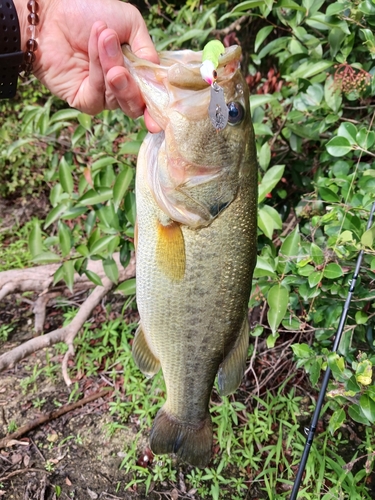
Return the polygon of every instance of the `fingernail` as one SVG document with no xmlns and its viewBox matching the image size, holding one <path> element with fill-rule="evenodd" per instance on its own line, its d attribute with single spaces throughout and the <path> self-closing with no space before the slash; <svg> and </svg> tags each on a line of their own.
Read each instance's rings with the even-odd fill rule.
<svg viewBox="0 0 375 500">
<path fill-rule="evenodd" d="M 109 57 L 115 57 L 118 53 L 118 45 L 116 37 L 113 35 L 109 35 L 104 41 L 104 45 L 106 52 Z"/>
<path fill-rule="evenodd" d="M 126 77 L 122 75 L 116 77 L 111 80 L 111 84 L 115 87 L 115 89 L 119 91 L 123 90 L 128 86 L 128 82 Z"/>
</svg>

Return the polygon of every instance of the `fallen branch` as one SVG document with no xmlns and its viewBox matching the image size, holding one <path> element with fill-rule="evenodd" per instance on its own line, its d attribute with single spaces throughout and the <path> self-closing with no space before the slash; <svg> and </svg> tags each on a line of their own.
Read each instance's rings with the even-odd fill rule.
<svg viewBox="0 0 375 500">
<path fill-rule="evenodd" d="M 12 367 L 18 362 L 33 353 L 39 350 L 53 345 L 60 342 L 66 342 L 69 348 L 64 358 L 63 363 L 63 375 L 67 385 L 71 384 L 70 378 L 67 374 L 67 365 L 69 357 L 74 354 L 73 340 L 81 328 L 88 319 L 95 308 L 114 285 L 107 277 L 102 279 L 103 286 L 97 286 L 81 306 L 76 315 L 70 324 L 41 336 L 31 339 L 8 352 L 0 356 L 0 372 L 4 370 Z M 125 269 L 122 268 L 120 272 L 120 282 L 135 276 L 135 260 L 134 255 Z"/>
<path fill-rule="evenodd" d="M 245 14 L 240 17 L 232 22 L 230 25 L 223 29 L 217 30 L 212 30 L 211 34 L 215 36 L 225 36 L 229 34 L 230 32 L 235 31 L 239 31 L 242 23 L 251 17 L 251 15 L 249 14 Z"/>
<path fill-rule="evenodd" d="M 35 315 L 35 332 L 40 334 L 43 330 L 46 310 L 49 301 L 59 295 L 63 295 L 69 292 L 65 285 L 58 284 L 53 287 L 54 274 L 60 266 L 60 264 L 50 264 L 48 265 L 38 266 L 31 268 L 12 270 L 0 273 L 0 301 L 9 294 L 30 291 L 39 294 L 34 304 L 33 311 Z M 87 278 L 86 274 L 80 275 L 75 272 L 74 279 L 74 294 L 80 291 L 88 290 L 95 287 L 93 282 Z M 97 274 L 102 280 L 106 278 L 101 261 L 90 261 L 86 269 Z M 121 282 L 129 278 L 128 265 L 125 270 L 120 262 L 119 253 L 115 253 L 113 257 L 119 269 L 119 281 Z M 135 268 L 133 275 L 135 275 Z"/>
<path fill-rule="evenodd" d="M 1 477 L 0 476 L 0 480 L 1 482 L 9 480 L 10 478 L 23 473 L 34 472 L 40 472 L 45 474 L 47 473 L 46 470 L 33 468 L 26 468 L 22 469 L 19 469 L 15 471 L 11 472 L 8 475 Z"/>
<path fill-rule="evenodd" d="M 62 407 L 57 410 L 52 411 L 37 418 L 26 424 L 13 433 L 6 436 L 0 440 L 0 449 L 4 448 L 9 446 L 8 443 L 21 437 L 37 427 L 45 423 L 55 419 L 88 403 L 105 396 L 112 390 L 108 388 L 99 392 L 95 393 L 80 400 L 74 403 L 69 404 Z"/>
</svg>

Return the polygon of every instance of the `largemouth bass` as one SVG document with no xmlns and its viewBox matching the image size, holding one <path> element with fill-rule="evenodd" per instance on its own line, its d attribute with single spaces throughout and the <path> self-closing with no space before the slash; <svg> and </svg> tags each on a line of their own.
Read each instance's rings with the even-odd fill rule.
<svg viewBox="0 0 375 500">
<path fill-rule="evenodd" d="M 249 343 L 248 304 L 256 256 L 257 214 L 257 167 L 253 128 L 250 115 L 248 87 L 240 71 L 241 48 L 235 46 L 227 49 L 219 59 L 217 82 L 223 89 L 229 112 L 229 123 L 222 131 L 215 130 L 208 115 L 211 89 L 200 74 L 202 52 L 187 51 L 161 52 L 159 65 L 138 58 L 124 47 L 125 63 L 137 83 L 152 117 L 163 130 L 159 134 L 147 134 L 139 152 L 136 177 L 137 228 L 136 247 L 137 302 L 140 316 L 140 324 L 133 343 L 133 357 L 140 370 L 149 378 L 162 368 L 167 390 L 166 402 L 156 416 L 150 435 L 150 447 L 155 454 L 174 453 L 191 465 L 204 466 L 210 461 L 212 444 L 212 426 L 209 411 L 210 396 L 217 373 L 220 394 L 227 395 L 235 391 L 242 379 Z"/>
</svg>

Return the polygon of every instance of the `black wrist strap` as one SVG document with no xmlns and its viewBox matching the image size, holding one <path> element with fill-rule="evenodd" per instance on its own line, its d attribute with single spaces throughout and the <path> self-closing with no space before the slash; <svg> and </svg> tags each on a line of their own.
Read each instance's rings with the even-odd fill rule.
<svg viewBox="0 0 375 500">
<path fill-rule="evenodd" d="M 11 98 L 15 96 L 17 88 L 17 83 L 18 75 L 23 59 L 23 53 L 21 50 L 21 40 L 20 27 L 16 10 L 14 5 L 13 0 L 0 0 L 0 99 Z"/>
</svg>

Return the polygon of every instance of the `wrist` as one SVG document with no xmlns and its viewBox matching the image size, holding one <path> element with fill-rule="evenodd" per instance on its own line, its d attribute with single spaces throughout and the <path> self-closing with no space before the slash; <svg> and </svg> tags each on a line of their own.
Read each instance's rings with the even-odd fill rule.
<svg viewBox="0 0 375 500">
<path fill-rule="evenodd" d="M 32 25 L 29 21 L 29 15 L 33 13 L 28 9 L 29 0 L 13 0 L 17 11 L 20 26 L 21 36 L 21 50 L 25 52 L 27 51 L 26 45 L 28 40 L 32 37 L 33 33 L 30 27 Z M 45 4 L 44 0 L 36 0 L 34 8 L 30 8 L 35 11 L 37 18 L 37 22 L 35 25 L 37 29 L 37 33 L 39 33 L 42 27 L 44 21 L 45 15 Z"/>
<path fill-rule="evenodd" d="M 24 60 L 22 69 L 25 77 L 34 71 L 40 57 L 39 44 L 39 37 L 46 14 L 46 4 L 44 0 L 14 0 L 18 15 L 21 33 L 21 48 L 24 53 Z"/>
</svg>

